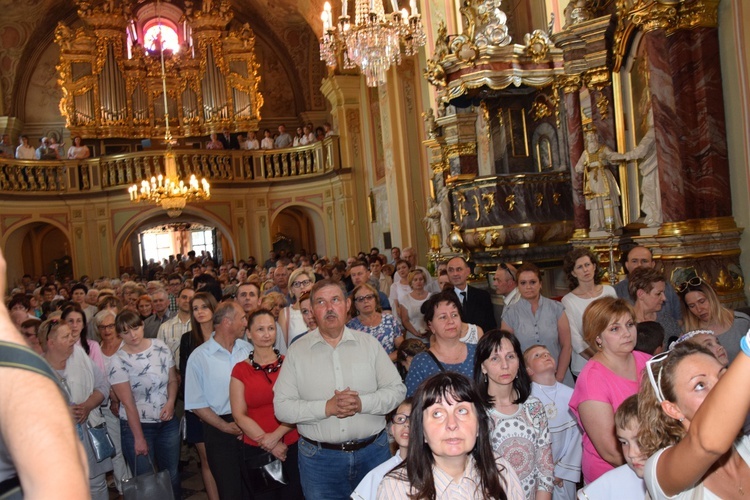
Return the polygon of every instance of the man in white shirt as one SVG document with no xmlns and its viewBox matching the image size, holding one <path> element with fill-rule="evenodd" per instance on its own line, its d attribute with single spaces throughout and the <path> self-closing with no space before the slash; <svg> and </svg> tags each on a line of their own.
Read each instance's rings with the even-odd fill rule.
<svg viewBox="0 0 750 500">
<path fill-rule="evenodd" d="M 159 327 L 157 338 L 165 343 L 169 348 L 173 355 L 175 362 L 175 366 L 179 367 L 180 363 L 179 352 L 182 335 L 191 330 L 191 314 L 190 303 L 195 293 L 192 288 L 183 288 L 180 292 L 177 298 L 177 305 L 178 307 L 176 315 L 169 319 Z"/>
<path fill-rule="evenodd" d="M 331 280 L 322 280 L 314 285 L 311 292 L 312 309 L 319 328 L 305 335 L 291 345 L 274 388 L 274 410 L 279 421 L 297 425 L 301 438 L 299 442 L 299 469 L 305 497 L 310 499 L 345 500 L 369 471 L 390 458 L 384 415 L 398 406 L 404 398 L 406 390 L 392 362 L 377 340 L 368 334 L 347 328 L 345 324 L 351 303 L 342 284 Z"/>
</svg>

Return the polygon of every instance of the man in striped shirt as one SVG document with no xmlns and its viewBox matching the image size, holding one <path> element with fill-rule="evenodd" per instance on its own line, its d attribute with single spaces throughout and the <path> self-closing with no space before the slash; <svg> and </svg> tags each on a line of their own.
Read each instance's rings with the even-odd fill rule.
<svg viewBox="0 0 750 500">
<path fill-rule="evenodd" d="M 159 328 L 157 338 L 165 343 L 170 349 L 173 355 L 175 361 L 175 365 L 179 367 L 179 355 L 180 343 L 182 335 L 191 329 L 191 316 L 190 303 L 195 293 L 194 289 L 188 288 L 183 288 L 180 292 L 177 298 L 178 309 L 177 314 L 162 324 Z"/>
</svg>

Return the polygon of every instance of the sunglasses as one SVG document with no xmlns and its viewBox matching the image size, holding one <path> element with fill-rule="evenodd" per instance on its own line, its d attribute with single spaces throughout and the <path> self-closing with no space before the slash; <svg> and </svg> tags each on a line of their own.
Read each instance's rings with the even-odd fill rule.
<svg viewBox="0 0 750 500">
<path fill-rule="evenodd" d="M 501 269 L 502 269 L 508 272 L 513 281 L 516 281 L 516 276 L 514 272 L 508 267 L 506 263 L 501 263 L 500 265 Z"/>
<path fill-rule="evenodd" d="M 367 301 L 375 299 L 375 295 L 371 294 L 366 295 L 357 297 L 354 299 L 356 303 L 363 303 Z"/>
<path fill-rule="evenodd" d="M 676 289 L 678 293 L 683 293 L 687 291 L 691 287 L 697 287 L 704 283 L 704 282 L 699 276 L 695 276 L 689 280 L 677 285 Z"/>
<path fill-rule="evenodd" d="M 661 362 L 666 360 L 671 351 L 665 351 L 653 357 L 646 362 L 646 368 L 649 378 L 650 383 L 660 403 L 665 401 L 665 398 L 661 389 L 661 378 L 663 366 Z M 659 363 L 657 375 L 654 375 L 654 365 Z"/>
</svg>

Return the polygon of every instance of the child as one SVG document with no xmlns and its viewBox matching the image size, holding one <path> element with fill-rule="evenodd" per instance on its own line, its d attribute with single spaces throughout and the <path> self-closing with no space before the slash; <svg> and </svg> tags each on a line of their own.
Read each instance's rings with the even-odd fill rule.
<svg viewBox="0 0 750 500">
<path fill-rule="evenodd" d="M 352 500 L 375 500 L 377 495 L 377 491 L 380 484 L 385 475 L 392 469 L 406 459 L 408 448 L 412 402 L 411 398 L 407 398 L 393 411 L 388 416 L 388 432 L 394 440 L 398 447 L 397 451 L 393 457 L 370 471 L 362 480 L 351 495 Z"/>
<path fill-rule="evenodd" d="M 637 437 L 639 428 L 638 413 L 638 398 L 637 394 L 627 398 L 618 408 L 615 414 L 616 435 L 621 445 L 626 464 L 607 472 L 598 479 L 581 490 L 578 494 L 578 500 L 621 499 L 642 499 L 647 498 L 646 486 L 643 479 L 644 467 L 648 457 L 641 453 Z"/>
<path fill-rule="evenodd" d="M 637 340 L 635 350 L 649 354 L 654 355 L 658 354 L 664 351 L 664 328 L 658 322 L 652 321 L 646 321 L 637 323 Z"/>
<path fill-rule="evenodd" d="M 534 345 L 524 352 L 527 371 L 532 380 L 531 394 L 540 400 L 544 405 L 548 421 L 554 465 L 554 481 L 553 500 L 575 500 L 576 483 L 580 480 L 582 452 L 582 435 L 576 419 L 570 410 L 568 405 L 574 389 L 556 381 L 556 361 L 547 348 L 542 345 Z"/>
</svg>

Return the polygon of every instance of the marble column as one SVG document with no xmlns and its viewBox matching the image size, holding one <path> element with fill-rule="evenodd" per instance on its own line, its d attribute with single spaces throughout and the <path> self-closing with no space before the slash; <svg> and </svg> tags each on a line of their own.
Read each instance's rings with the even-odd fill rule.
<svg viewBox="0 0 750 500">
<path fill-rule="evenodd" d="M 588 212 L 585 206 L 585 198 L 583 194 L 583 173 L 577 173 L 574 168 L 584 150 L 584 142 L 583 138 L 579 86 L 574 84 L 563 86 L 567 136 L 568 136 L 568 152 L 570 160 L 571 178 L 573 193 L 574 215 L 574 226 L 577 233 L 588 231 L 590 222 Z"/>
<path fill-rule="evenodd" d="M 667 37 L 663 30 L 649 31 L 644 36 L 648 55 L 658 163 L 664 222 L 676 222 L 693 219 L 731 216 L 731 202 L 721 75 L 717 30 L 713 28 L 696 28 L 677 32 Z"/>
</svg>

